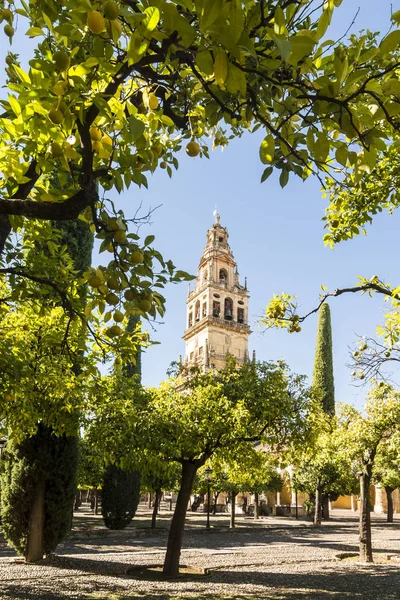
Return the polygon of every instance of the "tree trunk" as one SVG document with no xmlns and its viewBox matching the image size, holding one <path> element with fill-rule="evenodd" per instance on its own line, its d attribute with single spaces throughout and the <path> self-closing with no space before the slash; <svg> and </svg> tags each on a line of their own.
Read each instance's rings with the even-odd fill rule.
<svg viewBox="0 0 400 600">
<path fill-rule="evenodd" d="M 259 519 L 260 515 L 259 495 L 260 494 L 256 493 L 255 492 L 254 497 L 254 501 L 255 505 L 254 510 L 254 518 L 255 520 Z"/>
<path fill-rule="evenodd" d="M 323 494 L 322 497 L 322 518 L 325 520 L 329 520 L 330 516 L 329 509 L 329 497 L 327 494 Z"/>
<path fill-rule="evenodd" d="M 45 487 L 46 485 L 44 477 L 41 477 L 36 486 L 33 504 L 31 513 L 27 545 L 26 560 L 28 562 L 34 562 L 42 560 L 44 555 L 44 532 L 45 510 Z"/>
<path fill-rule="evenodd" d="M 154 507 L 153 510 L 151 525 L 151 529 L 155 529 L 156 527 L 156 520 L 159 509 L 160 501 L 161 501 L 162 491 L 161 489 L 157 489 L 155 493 Z"/>
<path fill-rule="evenodd" d="M 236 496 L 237 494 L 232 492 L 231 495 L 231 508 L 230 523 L 230 527 L 231 529 L 235 528 L 235 523 L 236 503 Z"/>
<path fill-rule="evenodd" d="M 148 497 L 148 508 L 150 509 L 152 506 L 152 496 L 151 492 L 149 492 Z"/>
<path fill-rule="evenodd" d="M 179 573 L 179 563 L 184 531 L 186 513 L 193 485 L 194 478 L 199 466 L 193 462 L 185 461 L 182 465 L 181 483 L 170 527 L 167 545 L 167 549 L 163 569 L 164 576 L 172 579 L 177 577 Z"/>
<path fill-rule="evenodd" d="M 96 515 L 98 514 L 99 502 L 99 491 L 96 487 L 94 494 L 94 501 L 95 499 L 94 506 L 94 514 Z"/>
<path fill-rule="evenodd" d="M 213 500 L 213 504 L 212 511 L 214 515 L 216 515 L 217 509 L 217 503 L 220 492 L 215 492 L 214 495 Z"/>
<path fill-rule="evenodd" d="M 394 491 L 393 488 L 389 487 L 390 486 L 385 486 L 385 488 L 387 499 L 387 522 L 389 523 L 393 523 L 393 501 L 392 492 Z"/>
<path fill-rule="evenodd" d="M 317 486 L 315 496 L 314 518 L 314 526 L 320 526 L 321 524 L 321 490 L 320 486 Z"/>
<path fill-rule="evenodd" d="M 360 562 L 373 562 L 372 549 L 371 529 L 369 493 L 372 469 L 372 465 L 365 465 L 360 476 L 360 512 L 359 535 L 359 554 Z"/>
</svg>

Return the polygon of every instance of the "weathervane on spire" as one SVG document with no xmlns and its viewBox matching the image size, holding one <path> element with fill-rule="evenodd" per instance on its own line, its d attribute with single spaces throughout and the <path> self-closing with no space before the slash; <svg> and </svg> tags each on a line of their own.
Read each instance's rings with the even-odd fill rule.
<svg viewBox="0 0 400 600">
<path fill-rule="evenodd" d="M 217 206 L 215 203 L 215 208 L 213 212 L 214 219 L 214 223 L 216 224 L 220 224 L 220 216 L 217 211 Z"/>
</svg>

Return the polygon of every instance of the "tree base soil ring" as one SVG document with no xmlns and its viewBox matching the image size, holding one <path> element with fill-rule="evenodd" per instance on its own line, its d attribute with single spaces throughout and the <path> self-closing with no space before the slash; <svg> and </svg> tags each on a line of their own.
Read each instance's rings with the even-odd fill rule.
<svg viewBox="0 0 400 600">
<path fill-rule="evenodd" d="M 172 579 L 187 580 L 197 580 L 209 574 L 209 569 L 207 569 L 192 565 L 180 565 L 179 570 L 179 575 L 175 578 L 170 578 L 163 574 L 163 567 L 158 564 L 156 565 L 140 565 L 129 567 L 126 571 L 126 575 L 127 575 L 136 579 L 151 581 L 163 581 Z"/>
</svg>

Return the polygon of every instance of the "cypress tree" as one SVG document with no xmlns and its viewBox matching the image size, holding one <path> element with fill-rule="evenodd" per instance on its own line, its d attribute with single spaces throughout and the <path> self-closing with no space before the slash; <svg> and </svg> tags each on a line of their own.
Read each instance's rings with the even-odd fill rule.
<svg viewBox="0 0 400 600">
<path fill-rule="evenodd" d="M 333 367 L 332 344 L 332 336 L 330 310 L 328 303 L 324 303 L 321 307 L 319 313 L 313 376 L 312 383 L 312 388 L 315 396 L 321 403 L 323 411 L 327 414 L 334 415 L 335 411 L 334 382 Z"/>
<path fill-rule="evenodd" d="M 134 517 L 140 498 L 140 483 L 141 475 L 139 471 L 131 471 L 119 468 L 115 465 L 109 464 L 104 472 L 102 490 L 102 514 L 105 525 L 110 529 L 122 529 L 128 525 Z M 129 378 L 136 377 L 139 383 L 141 382 L 141 352 L 139 349 L 135 357 L 135 362 L 129 362 L 124 368 L 125 376 Z M 134 315 L 129 318 L 127 327 L 127 331 L 134 332 L 140 323 L 140 316 Z"/>
<path fill-rule="evenodd" d="M 102 512 L 104 523 L 109 529 L 116 530 L 125 528 L 132 520 L 135 514 L 140 498 L 140 472 L 136 471 L 128 471 L 120 468 L 115 465 L 109 464 L 105 471 L 103 480 L 102 497 Z"/>
<path fill-rule="evenodd" d="M 78 430 L 75 436 L 55 436 L 51 428 L 39 423 L 37 433 L 20 444 L 9 447 L 2 478 L 2 521 L 5 538 L 29 561 L 39 560 L 46 554 L 53 551 L 66 535 L 71 525 L 73 504 L 76 491 L 76 480 L 78 460 Z M 93 243 L 93 235 L 86 223 L 78 221 L 63 221 L 55 224 L 62 233 L 61 244 L 66 244 L 79 276 L 90 266 Z M 82 304 L 86 303 L 86 289 L 81 289 Z M 79 374 L 79 365 L 72 365 L 73 372 Z"/>
<path fill-rule="evenodd" d="M 18 445 L 8 444 L 6 460 L 4 462 L 1 480 L 2 496 L 2 526 L 5 537 L 18 552 L 30 560 L 32 552 L 31 526 L 39 524 L 31 522 L 41 520 L 43 524 L 41 533 L 42 537 L 40 544 L 45 555 L 51 553 L 62 540 L 70 528 L 76 484 L 77 439 L 65 436 L 55 436 L 50 428 L 40 423 L 36 434 L 26 439 Z M 38 495 L 43 497 L 43 515 L 39 516 Z"/>
</svg>

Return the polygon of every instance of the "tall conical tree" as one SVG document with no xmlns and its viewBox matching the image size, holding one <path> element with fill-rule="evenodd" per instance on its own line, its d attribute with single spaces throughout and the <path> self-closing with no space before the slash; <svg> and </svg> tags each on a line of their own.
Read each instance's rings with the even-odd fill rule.
<svg viewBox="0 0 400 600">
<path fill-rule="evenodd" d="M 122 529 L 129 525 L 135 514 L 140 498 L 140 491 L 141 473 L 137 470 L 126 470 L 110 463 L 106 468 L 103 476 L 102 495 L 102 514 L 105 525 L 111 529 Z M 137 383 L 141 384 L 141 352 L 139 348 L 136 354 L 134 361 L 127 363 L 124 367 L 124 373 L 127 378 L 136 378 Z M 140 326 L 140 318 L 137 314 L 129 317 L 127 328 L 128 331 L 133 332 Z"/>
<path fill-rule="evenodd" d="M 312 383 L 312 387 L 315 397 L 320 400 L 323 410 L 326 414 L 335 415 L 334 377 L 333 370 L 332 339 L 330 308 L 328 304 L 324 303 L 321 307 L 319 314 L 313 376 Z"/>
<path fill-rule="evenodd" d="M 328 304 L 324 303 L 321 307 L 319 313 L 317 334 L 312 387 L 314 397 L 320 402 L 323 412 L 332 417 L 335 413 L 334 379 L 333 368 L 332 337 L 330 309 Z M 319 525 L 321 520 L 320 511 L 322 506 L 322 514 L 324 519 L 329 519 L 329 496 L 317 488 L 315 498 L 315 505 L 314 524 Z"/>
<path fill-rule="evenodd" d="M 51 427 L 45 427 L 39 422 L 37 433 L 20 444 L 10 445 L 4 469 L 2 518 L 4 533 L 8 541 L 25 557 L 28 562 L 41 560 L 44 554 L 54 551 L 58 544 L 64 538 L 70 527 L 73 503 L 75 496 L 78 453 L 78 425 L 75 436 L 55 436 Z M 86 223 L 80 222 L 63 221 L 55 224 L 61 232 L 60 244 L 65 244 L 79 277 L 90 266 L 93 243 L 93 235 Z M 82 306 L 86 299 L 86 290 L 82 287 L 81 294 Z M 79 366 L 75 364 L 71 367 L 75 374 L 79 374 Z"/>
</svg>

